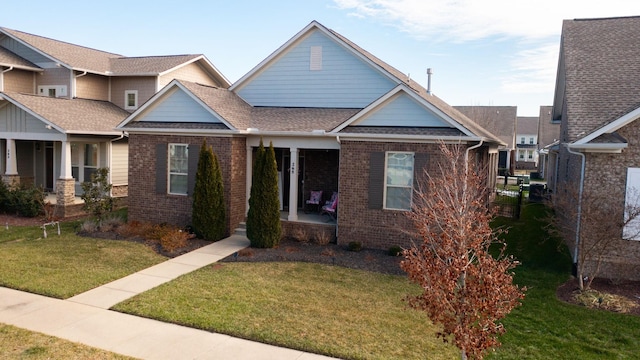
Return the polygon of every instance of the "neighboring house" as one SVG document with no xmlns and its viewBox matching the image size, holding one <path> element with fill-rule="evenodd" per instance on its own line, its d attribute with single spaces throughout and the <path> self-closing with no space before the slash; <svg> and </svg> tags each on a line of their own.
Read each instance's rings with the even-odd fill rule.
<svg viewBox="0 0 640 360">
<path fill-rule="evenodd" d="M 219 159 L 224 180 L 227 232 L 233 231 L 245 218 L 251 184 L 254 153 L 262 138 L 266 147 L 272 142 L 276 152 L 284 231 L 305 225 L 309 231 L 322 226 L 336 230 L 339 244 L 358 240 L 365 246 L 386 249 L 393 245 L 409 246 L 410 240 L 405 231 L 413 227 L 405 213 L 411 208 L 414 190 L 425 171 L 436 172 L 441 153 L 438 148 L 439 142 L 466 146 L 468 162 L 487 165 L 492 176 L 497 170 L 497 148 L 503 145 L 500 140 L 406 76 L 335 32 L 313 21 L 228 89 L 174 80 L 116 128 L 120 131 L 128 131 L 130 138 L 129 219 L 187 225 L 191 220 L 191 198 L 199 149 L 204 140 L 212 146 Z M 328 200 L 334 192 L 338 192 L 337 222 L 327 225 L 328 218 L 310 224 L 311 216 L 300 211 L 313 190 L 323 190 L 323 200 Z M 493 188 L 496 179 L 493 175 L 487 184 Z"/>
<path fill-rule="evenodd" d="M 538 129 L 539 117 L 516 117 L 516 170 L 531 171 L 535 171 L 537 168 L 538 152 Z"/>
<path fill-rule="evenodd" d="M 632 195 L 640 186 L 640 82 L 640 17 L 565 20 L 563 24 L 553 110 L 553 119 L 561 122 L 561 137 L 558 152 L 557 197 L 574 191 L 580 194 L 579 200 L 574 204 L 577 210 L 581 209 L 583 199 L 587 196 L 596 194 L 618 211 L 615 215 L 622 222 L 625 217 L 625 205 L 638 206 L 637 199 Z M 602 275 L 611 278 L 640 279 L 640 239 L 628 235 L 630 230 L 637 230 L 638 224 L 634 222 L 614 236 L 613 242 L 607 250 L 603 252 Z M 574 258 L 574 263 L 578 263 L 578 248 L 584 237 L 600 220 L 581 217 L 567 219 L 569 225 L 576 229 L 574 234 L 566 239 Z M 586 266 L 595 267 L 594 261 L 588 261 Z M 623 237 L 635 238 L 625 241 Z"/>
<path fill-rule="evenodd" d="M 516 128 L 517 106 L 455 106 L 455 108 L 487 130 L 498 137 L 506 145 L 499 148 L 499 154 L 498 167 L 501 176 L 505 172 L 513 175 L 515 164 L 515 142 Z"/>
<path fill-rule="evenodd" d="M 127 57 L 5 28 L 0 28 L 0 153 L 0 168 L 5 182 L 12 183 L 33 184 L 55 193 L 60 216 L 65 214 L 81 190 L 81 182 L 90 180 L 90 174 L 100 167 L 109 167 L 114 196 L 127 196 L 128 142 L 123 131 L 114 129 L 117 125 L 173 79 L 178 78 L 214 86 L 229 87 L 229 83 L 203 55 L 152 56 L 148 57 Z"/>
<path fill-rule="evenodd" d="M 554 153 L 550 154 L 549 149 L 554 146 L 557 145 L 560 137 L 560 122 L 556 120 L 553 120 L 552 113 L 553 106 L 541 106 L 539 114 L 538 139 L 538 174 L 549 183 L 555 182 L 555 174 L 557 163 L 557 158 Z"/>
</svg>

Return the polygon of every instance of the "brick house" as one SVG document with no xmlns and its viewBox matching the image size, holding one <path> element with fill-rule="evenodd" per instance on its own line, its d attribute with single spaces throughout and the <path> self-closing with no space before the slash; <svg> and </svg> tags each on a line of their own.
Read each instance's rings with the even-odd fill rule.
<svg viewBox="0 0 640 360">
<path fill-rule="evenodd" d="M 129 215 L 131 219 L 187 225 L 191 220 L 191 196 L 199 150 L 203 140 L 212 146 L 220 160 L 224 182 L 228 232 L 232 232 L 245 218 L 251 183 L 253 154 L 261 139 L 275 147 L 279 177 L 281 216 L 285 233 L 305 227 L 310 232 L 329 227 L 341 244 L 359 240 L 364 246 L 386 249 L 393 245 L 407 246 L 410 240 L 403 231 L 412 227 L 404 213 L 411 207 L 413 190 L 424 169 L 433 172 L 440 156 L 438 142 L 463 145 L 468 148 L 468 161 L 488 166 L 490 186 L 494 185 L 497 168 L 497 151 L 500 140 L 408 77 L 337 33 L 313 21 L 228 89 L 179 80 L 173 81 L 118 126 L 117 130 L 128 131 L 130 138 L 129 174 L 130 180 Z M 337 221 L 304 210 L 311 191 L 323 191 L 323 202 L 338 192 Z"/>
<path fill-rule="evenodd" d="M 34 184 L 56 194 L 55 202 L 61 215 L 66 215 L 77 201 L 76 195 L 81 193 L 81 182 L 89 180 L 90 174 L 100 167 L 109 167 L 114 196 L 126 196 L 128 187 L 128 139 L 121 130 L 114 130 L 118 124 L 172 80 L 178 78 L 215 86 L 231 85 L 203 55 L 127 57 L 5 28 L 0 28 L 0 154 L 0 169 L 4 181 L 11 184 Z"/>
<path fill-rule="evenodd" d="M 579 197 L 574 206 L 579 210 L 586 196 L 597 194 L 611 204 L 601 204 L 613 209 L 621 224 L 626 217 L 625 206 L 638 204 L 633 194 L 634 190 L 640 188 L 640 100 L 640 74 L 638 62 L 640 55 L 640 17 L 585 19 L 565 20 L 563 24 L 553 110 L 553 120 L 561 122 L 560 143 L 556 150 L 558 162 L 554 188 L 557 197 L 565 196 L 572 191 L 578 191 Z M 638 223 L 631 223 L 625 229 L 621 226 L 613 241 L 603 254 L 602 277 L 640 280 L 640 238 L 626 235 L 638 229 Z M 578 246 L 600 219 L 589 219 L 583 215 L 565 219 L 574 230 L 566 239 L 574 258 L 574 265 L 579 261 Z M 595 266 L 592 260 L 588 260 L 586 266 L 591 267 Z"/>
</svg>

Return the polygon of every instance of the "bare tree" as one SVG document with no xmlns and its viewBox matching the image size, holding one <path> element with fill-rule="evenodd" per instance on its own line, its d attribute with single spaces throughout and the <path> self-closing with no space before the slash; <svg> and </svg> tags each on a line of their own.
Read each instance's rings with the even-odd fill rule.
<svg viewBox="0 0 640 360">
<path fill-rule="evenodd" d="M 581 291 L 589 289 L 594 279 L 600 276 L 602 265 L 616 242 L 623 240 L 634 240 L 640 238 L 640 227 L 638 223 L 640 219 L 640 203 L 637 190 L 631 189 L 627 195 L 627 200 L 623 209 L 617 201 L 610 201 L 611 194 L 607 192 L 583 192 L 581 196 L 578 189 L 569 188 L 561 194 L 556 194 L 548 204 L 549 212 L 546 220 L 549 225 L 547 229 L 550 235 L 563 237 L 573 253 L 573 258 L 577 280 Z"/>
<path fill-rule="evenodd" d="M 460 145 L 448 147 L 441 143 L 441 150 L 444 155 L 437 174 L 431 175 L 425 171 L 426 185 L 416 192 L 414 205 L 409 215 L 414 224 L 417 236 L 422 242 L 404 251 L 401 266 L 411 281 L 420 285 L 424 289 L 420 295 L 407 297 L 411 307 L 425 311 L 433 322 L 443 325 L 443 331 L 439 334 L 446 342 L 452 334 L 454 343 L 461 351 L 461 358 L 482 358 L 486 350 L 500 345 L 497 336 L 505 331 L 499 320 L 508 314 L 524 296 L 525 289 L 514 284 L 511 271 L 517 264 L 513 257 L 504 255 L 504 243 L 499 257 L 493 257 L 489 252 L 490 245 L 497 242 L 497 232 L 490 227 L 491 213 L 488 206 L 486 183 L 481 171 L 469 166 L 463 149 Z"/>
</svg>

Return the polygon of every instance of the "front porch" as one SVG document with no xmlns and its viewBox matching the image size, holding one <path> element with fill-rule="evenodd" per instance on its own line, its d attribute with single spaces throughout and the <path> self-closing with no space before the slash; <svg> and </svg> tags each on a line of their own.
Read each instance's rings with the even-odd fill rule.
<svg viewBox="0 0 640 360">
<path fill-rule="evenodd" d="M 280 216 L 282 228 L 282 236 L 285 238 L 293 238 L 301 242 L 314 242 L 320 244 L 336 243 L 336 221 L 330 218 L 326 215 L 320 215 L 317 213 L 299 213 L 295 221 L 288 220 L 289 216 L 289 211 L 281 211 Z"/>
</svg>

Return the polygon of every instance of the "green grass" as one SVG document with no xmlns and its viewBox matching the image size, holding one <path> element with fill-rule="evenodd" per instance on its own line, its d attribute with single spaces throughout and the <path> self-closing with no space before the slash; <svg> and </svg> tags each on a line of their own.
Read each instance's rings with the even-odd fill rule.
<svg viewBox="0 0 640 360">
<path fill-rule="evenodd" d="M 437 328 L 431 325 L 424 313 L 408 309 L 402 299 L 404 295 L 420 290 L 404 277 L 361 271 L 326 265 L 303 263 L 225 263 L 221 265 L 206 267 L 115 306 L 117 310 L 272 344 L 349 359 L 449 359 L 457 357 L 457 350 L 436 337 Z"/>
<path fill-rule="evenodd" d="M 78 226 L 77 222 L 61 223 L 61 235 L 57 236 L 57 229 L 53 227 L 47 228 L 48 238 L 43 238 L 43 230 L 37 226 L 0 228 L 0 286 L 12 288 L 58 298 L 67 298 L 120 278 L 166 260 L 145 245 L 131 242 L 86 238 L 75 235 Z"/>
<path fill-rule="evenodd" d="M 278 345 L 350 359 L 449 359 L 458 357 L 457 350 L 435 337 L 437 330 L 423 314 L 406 308 L 403 295 L 420 291 L 403 277 L 385 275 L 314 264 L 266 263 L 226 263 L 221 266 L 209 267 L 184 276 L 116 306 L 117 310 Z M 510 230 L 504 236 L 508 249 L 523 264 L 515 270 L 515 282 L 528 288 L 522 306 L 515 309 L 503 322 L 507 331 L 501 338 L 503 346 L 488 357 L 494 359 L 637 359 L 640 346 L 640 318 L 588 309 L 559 302 L 554 294 L 557 286 L 569 279 L 571 261 L 567 250 L 558 239 L 548 238 L 543 228 L 544 206 L 537 204 L 525 205 L 520 222 L 502 218 L 495 220 L 494 226 L 501 226 Z"/>
<path fill-rule="evenodd" d="M 131 358 L 112 353 L 76 343 L 45 335 L 40 333 L 24 330 L 13 326 L 0 324 L 0 359 L 27 359 L 31 360 L 46 359 L 82 359 L 105 360 L 118 359 L 122 360 Z"/>
</svg>

